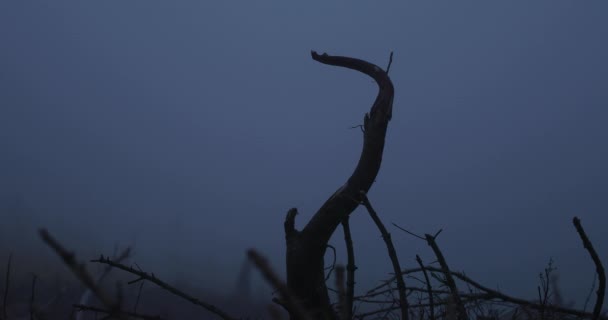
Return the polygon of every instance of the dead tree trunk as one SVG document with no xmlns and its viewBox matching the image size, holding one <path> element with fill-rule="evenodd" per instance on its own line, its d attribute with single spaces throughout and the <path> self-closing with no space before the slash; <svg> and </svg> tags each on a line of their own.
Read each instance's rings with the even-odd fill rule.
<svg viewBox="0 0 608 320">
<path fill-rule="evenodd" d="M 379 92 L 369 113 L 365 114 L 363 126 L 364 136 L 363 147 L 358 164 L 349 179 L 329 198 L 301 231 L 294 230 L 295 216 L 298 211 L 294 208 L 290 209 L 285 220 L 287 284 L 290 290 L 314 319 L 336 319 L 337 317 L 331 307 L 327 289 L 325 284 L 324 267 L 324 255 L 329 240 L 334 231 L 343 219 L 356 209 L 361 200 L 361 191 L 368 192 L 376 177 L 380 168 L 388 123 L 391 118 L 394 89 L 391 81 L 386 71 L 371 63 L 362 60 L 340 56 L 320 55 L 313 51 L 312 58 L 320 63 L 352 69 L 363 73 L 373 78 L 379 86 Z M 298 318 L 292 311 L 291 318 Z"/>
</svg>

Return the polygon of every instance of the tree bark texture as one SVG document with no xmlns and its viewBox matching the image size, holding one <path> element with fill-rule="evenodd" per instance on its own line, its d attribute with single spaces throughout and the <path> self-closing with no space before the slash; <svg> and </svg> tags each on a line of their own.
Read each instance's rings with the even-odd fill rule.
<svg viewBox="0 0 608 320">
<path fill-rule="evenodd" d="M 336 319 L 337 317 L 331 307 L 328 292 L 325 284 L 324 265 L 324 256 L 330 237 L 344 218 L 354 211 L 361 201 L 361 191 L 367 193 L 371 187 L 379 171 L 381 163 L 388 123 L 392 116 L 392 106 L 394 94 L 393 85 L 386 71 L 371 63 L 358 59 L 340 56 L 320 55 L 313 51 L 311 56 L 314 60 L 324 64 L 349 68 L 363 73 L 374 79 L 379 88 L 378 94 L 369 112 L 365 114 L 363 126 L 364 136 L 363 147 L 359 161 L 354 171 L 343 186 L 338 189 L 322 206 L 303 229 L 299 231 L 295 229 L 295 217 L 298 209 L 293 208 L 288 211 L 285 222 L 287 283 L 290 290 L 296 297 L 305 309 L 311 312 L 310 316 L 315 319 Z M 298 317 L 292 313 L 292 319 Z"/>
</svg>

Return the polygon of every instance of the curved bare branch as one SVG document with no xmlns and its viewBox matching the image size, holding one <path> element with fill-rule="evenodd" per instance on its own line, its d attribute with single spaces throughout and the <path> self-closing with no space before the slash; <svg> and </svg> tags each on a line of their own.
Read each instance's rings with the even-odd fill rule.
<svg viewBox="0 0 608 320">
<path fill-rule="evenodd" d="M 374 79 L 378 85 L 379 91 L 374 103 L 369 112 L 365 115 L 363 127 L 364 135 L 363 148 L 356 168 L 345 184 L 341 187 L 325 202 L 308 223 L 300 232 L 296 232 L 294 226 L 295 211 L 291 210 L 286 219 L 287 265 L 287 282 L 290 289 L 303 303 L 304 307 L 313 313 L 314 317 L 335 319 L 336 315 L 331 308 L 324 277 L 323 266 L 323 260 L 328 241 L 337 227 L 359 204 L 361 200 L 361 191 L 367 193 L 374 182 L 380 168 L 388 123 L 392 116 L 392 108 L 394 93 L 393 84 L 385 71 L 376 65 L 363 60 L 348 57 L 319 54 L 313 51 L 311 55 L 314 60 L 324 64 L 349 68 L 363 73 Z"/>
</svg>

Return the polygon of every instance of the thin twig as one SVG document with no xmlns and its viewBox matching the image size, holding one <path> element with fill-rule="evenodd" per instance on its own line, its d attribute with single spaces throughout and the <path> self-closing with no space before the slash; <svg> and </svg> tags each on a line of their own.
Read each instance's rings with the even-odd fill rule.
<svg viewBox="0 0 608 320">
<path fill-rule="evenodd" d="M 545 303 L 543 299 L 542 298 L 541 290 L 540 286 L 537 286 L 538 295 L 539 301 L 540 307 L 541 305 L 540 314 L 540 318 L 541 320 L 545 320 L 544 313 L 545 315 Z"/>
<path fill-rule="evenodd" d="M 5 287 L 3 299 L 3 317 L 4 319 L 8 319 L 7 314 L 7 310 L 6 312 L 8 294 L 9 288 L 10 274 L 12 259 L 12 251 L 9 255 L 7 265 L 5 280 Z"/>
<path fill-rule="evenodd" d="M 419 255 L 416 255 L 416 259 L 421 268 L 425 278 L 426 282 L 429 299 L 430 311 L 430 318 L 431 320 L 435 320 L 434 310 L 434 306 L 433 293 L 431 283 L 426 270 L 424 267 L 423 263 Z"/>
<path fill-rule="evenodd" d="M 596 292 L 597 298 L 593 313 L 594 317 L 592 319 L 597 320 L 600 315 L 605 294 L 606 286 L 606 278 L 605 271 L 602 264 L 600 259 L 591 242 L 587 236 L 584 230 L 578 217 L 573 217 L 573 223 L 583 243 L 584 247 L 589 253 L 596 267 L 596 271 L 598 276 L 599 282 L 598 288 Z"/>
<path fill-rule="evenodd" d="M 125 248 L 119 255 L 116 254 L 119 247 L 115 246 L 115 250 L 113 258 L 116 262 L 121 262 L 126 259 L 131 255 L 131 248 L 129 247 Z M 111 266 L 107 265 L 99 276 L 97 278 L 95 284 L 96 287 L 100 287 L 104 279 L 109 275 L 112 270 Z M 87 288 L 82 294 L 79 300 L 78 304 L 83 305 L 88 305 L 90 299 L 92 295 L 92 291 Z M 76 310 L 75 315 L 76 320 L 83 320 L 85 316 L 84 311 Z M 121 310 L 120 300 L 117 300 L 116 305 Z"/>
<path fill-rule="evenodd" d="M 443 272 L 446 278 L 446 282 L 452 294 L 453 301 L 456 305 L 458 312 L 458 320 L 467 320 L 468 318 L 466 311 L 462 302 L 459 295 L 456 285 L 446 261 L 435 240 L 435 237 L 429 234 L 425 234 L 425 237 L 429 246 L 430 246 L 435 254 Z"/>
<path fill-rule="evenodd" d="M 405 229 L 394 223 L 392 223 L 394 226 L 403 231 L 413 236 L 422 240 L 426 240 L 425 238 L 416 234 Z"/>
<path fill-rule="evenodd" d="M 194 304 L 200 306 L 223 319 L 229 320 L 235 319 L 223 311 L 213 305 L 200 300 L 189 295 L 166 283 L 156 277 L 153 273 L 149 274 L 145 272 L 124 265 L 113 261 L 101 255 L 99 259 L 91 260 L 91 262 L 99 263 L 108 265 L 138 276 L 139 278 L 127 283 L 132 284 L 144 280 L 150 281 L 155 284 L 173 294 Z"/>
<path fill-rule="evenodd" d="M 371 315 L 399 309 L 399 307 L 394 305 L 390 305 L 390 306 L 367 312 L 367 313 L 358 314 L 355 318 L 362 319 Z M 491 295 L 486 293 L 477 294 L 462 295 L 467 297 L 467 302 L 471 302 L 479 300 L 487 300 L 491 299 Z M 417 308 L 421 308 L 430 306 L 430 303 L 419 303 L 410 305 L 410 309 Z M 447 300 L 445 301 L 434 302 L 434 306 L 444 306 L 453 303 Z M 395 301 L 393 300 L 388 301 L 382 300 L 372 301 L 369 302 L 377 304 L 380 303 L 391 303 Z"/>
<path fill-rule="evenodd" d="M 382 303 L 389 303 L 393 300 L 372 299 L 373 296 L 362 296 L 354 298 L 358 301 L 366 303 L 375 303 L 373 304 Z M 470 300 L 484 298 L 491 298 L 491 295 L 487 293 L 476 294 L 470 293 L 460 293 L 461 297 Z M 428 294 L 428 288 L 415 288 L 409 287 L 407 291 L 414 292 L 423 292 Z M 447 294 L 451 294 L 451 291 L 441 290 L 432 290 L 432 295 Z M 448 302 L 438 302 L 434 301 L 433 304 L 437 306 L 447 303 Z M 391 289 L 383 293 L 386 293 L 394 291 Z M 410 309 L 414 307 L 414 305 L 410 303 Z M 415 306 L 420 306 L 420 304 L 416 304 Z"/>
<path fill-rule="evenodd" d="M 494 299 L 499 299 L 503 301 L 516 304 L 525 307 L 533 309 L 540 310 L 544 307 L 539 304 L 530 301 L 522 299 L 509 296 L 500 292 L 481 285 L 475 281 L 463 274 L 458 272 L 451 272 L 451 274 L 463 281 L 470 284 L 474 287 L 480 290 L 492 295 Z M 573 316 L 589 318 L 593 316 L 591 313 L 581 311 L 552 305 L 546 306 L 546 310 L 567 314 L 573 315 Z M 426 268 L 431 271 L 442 272 L 442 270 L 437 268 L 427 266 Z M 602 319 L 607 319 L 606 317 L 602 317 Z"/>
<path fill-rule="evenodd" d="M 142 289 L 145 282 L 142 281 L 139 286 L 138 293 L 136 299 L 136 301 L 134 305 L 133 312 L 136 313 L 140 298 Z"/>
<path fill-rule="evenodd" d="M 475 281 L 462 273 L 458 272 L 450 271 L 450 274 L 459 279 L 469 284 L 478 289 L 491 295 L 491 299 L 497 299 L 524 307 L 539 310 L 543 307 L 540 304 L 523 299 L 510 296 L 484 286 Z M 587 312 L 558 306 L 550 305 L 545 309 L 560 313 L 567 314 L 583 318 L 592 318 L 594 314 Z M 396 278 L 392 276 L 392 278 L 368 292 L 374 292 L 389 285 Z M 402 274 L 407 274 L 421 272 L 422 268 L 403 269 Z M 434 272 L 443 273 L 442 269 L 427 265 L 425 268 L 429 271 Z M 608 317 L 600 316 L 600 319 L 608 320 Z"/>
<path fill-rule="evenodd" d="M 540 311 L 540 316 L 541 320 L 545 320 L 545 308 L 549 303 L 549 298 L 551 289 L 550 282 L 550 274 L 554 269 L 552 265 L 554 260 L 550 259 L 547 267 L 544 269 L 544 273 L 540 273 L 539 278 L 540 282 L 540 286 L 538 286 L 538 292 L 540 304 L 544 307 Z"/>
<path fill-rule="evenodd" d="M 353 303 L 355 280 L 355 269 L 356 271 L 354 249 L 349 223 L 349 216 L 346 216 L 342 222 L 343 229 L 345 241 L 347 252 L 347 264 L 346 268 L 347 272 L 346 289 L 346 296 L 345 307 L 348 314 L 345 315 L 346 319 L 352 319 L 353 311 Z"/>
<path fill-rule="evenodd" d="M 325 267 L 325 270 L 329 270 L 326 276 L 325 281 L 326 281 L 331 277 L 331 273 L 332 273 L 336 265 L 336 258 L 337 260 L 336 249 L 332 245 L 326 244 L 327 248 L 331 249 L 333 253 L 333 261 L 331 265 L 332 266 Z"/>
<path fill-rule="evenodd" d="M 590 300 L 596 285 L 597 279 L 597 273 L 595 273 L 594 276 L 592 284 L 588 294 L 585 300 L 583 307 L 583 311 L 586 311 L 587 307 L 588 304 Z"/>
<path fill-rule="evenodd" d="M 388 74 L 392 63 L 393 61 L 393 51 L 390 52 L 388 67 L 387 65 L 386 72 L 386 74 Z"/>
<path fill-rule="evenodd" d="M 367 291 L 366 295 L 373 294 L 378 290 L 382 289 L 385 287 L 390 286 L 390 285 L 396 278 L 397 277 L 393 276 L 392 277 L 381 282 L 383 283 Z M 420 272 L 422 272 L 422 268 L 417 267 L 419 268 L 403 269 L 401 272 L 402 275 L 408 275 Z M 428 270 L 433 271 L 437 271 L 442 272 L 442 270 L 437 268 L 433 268 L 431 265 L 424 267 Z"/>
<path fill-rule="evenodd" d="M 401 311 L 402 320 L 408 320 L 409 318 L 408 303 L 406 295 L 406 288 L 404 280 L 401 274 L 401 269 L 395 249 L 391 239 L 391 237 L 375 211 L 365 193 L 366 192 L 361 191 L 361 197 L 363 205 L 365 206 L 373 221 L 374 221 L 381 233 L 387 248 L 388 252 L 396 277 L 399 294 L 399 303 Z"/>
<path fill-rule="evenodd" d="M 350 127 L 350 129 L 359 128 L 360 128 L 361 132 L 364 133 L 365 133 L 364 125 L 358 125 Z"/>
</svg>

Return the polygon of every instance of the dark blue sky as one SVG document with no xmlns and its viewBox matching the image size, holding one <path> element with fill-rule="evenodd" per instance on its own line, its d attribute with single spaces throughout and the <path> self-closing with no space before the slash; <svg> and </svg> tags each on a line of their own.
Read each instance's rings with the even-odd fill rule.
<svg viewBox="0 0 608 320">
<path fill-rule="evenodd" d="M 0 1 L 0 198 L 6 205 L 20 196 L 29 216 L 2 220 L 2 258 L 11 250 L 49 258 L 33 231 L 43 225 L 84 257 L 111 252 L 115 243 L 136 244 L 138 264 L 167 277 L 197 277 L 203 286 L 232 288 L 246 248 L 256 247 L 270 257 L 274 266 L 283 273 L 284 245 L 282 224 L 287 208 L 298 206 L 300 227 L 346 179 L 356 164 L 362 141 L 360 130 L 348 128 L 359 124 L 375 98 L 376 86 L 369 78 L 351 71 L 322 65 L 311 60 L 310 50 L 363 58 L 385 67 L 391 50 L 395 57 L 390 72 L 396 93 L 382 169 L 369 197 L 386 224 L 394 222 L 418 234 L 444 229 L 438 240 L 451 266 L 492 287 L 529 298 L 535 297 L 538 275 L 552 256 L 560 274 L 564 297 L 582 302 L 590 287 L 594 268 L 570 221 L 578 214 L 604 261 L 608 256 L 608 167 L 608 36 L 607 1 L 538 1 L 378 2 L 352 3 L 257 1 L 244 2 L 166 1 L 100 2 L 56 1 L 43 3 Z M 391 268 L 381 238 L 364 210 L 355 211 L 352 222 L 361 291 L 387 276 Z M 435 260 L 425 243 L 391 228 L 404 267 L 415 266 L 415 253 L 427 261 Z M 339 261 L 345 258 L 340 230 L 331 243 L 339 248 Z"/>
</svg>

